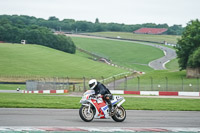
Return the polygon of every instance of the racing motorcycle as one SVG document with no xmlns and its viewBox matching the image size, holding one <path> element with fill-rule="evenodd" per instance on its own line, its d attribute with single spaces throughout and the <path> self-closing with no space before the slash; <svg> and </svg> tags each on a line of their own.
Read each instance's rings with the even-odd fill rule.
<svg viewBox="0 0 200 133">
<path fill-rule="evenodd" d="M 97 96 L 93 95 L 95 94 L 94 90 L 89 90 L 84 93 L 80 102 L 82 105 L 80 109 L 79 110 L 79 114 L 82 120 L 86 122 L 89 122 L 93 120 L 94 118 L 99 119 L 107 119 L 111 118 L 115 121 L 118 122 L 122 122 L 124 121 L 126 117 L 126 113 L 125 109 L 121 106 L 125 101 L 125 99 L 121 96 L 116 96 L 114 95 L 112 100 L 111 101 L 112 104 L 114 108 L 114 112 L 113 113 L 109 113 L 109 108 L 102 96 Z"/>
</svg>

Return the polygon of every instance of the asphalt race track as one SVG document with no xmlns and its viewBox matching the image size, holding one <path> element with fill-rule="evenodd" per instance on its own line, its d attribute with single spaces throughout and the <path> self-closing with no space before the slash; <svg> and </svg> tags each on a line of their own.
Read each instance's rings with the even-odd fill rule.
<svg viewBox="0 0 200 133">
<path fill-rule="evenodd" d="M 178 127 L 199 128 L 200 126 L 200 112 L 198 111 L 159 111 L 127 110 L 127 117 L 125 121 L 121 123 L 117 122 L 115 122 L 111 119 L 95 119 L 91 122 L 83 122 L 79 116 L 79 113 L 77 109 L 22 109 L 12 108 L 14 109 L 6 108 L 0 108 L 0 126 L 56 126 L 79 127 Z"/>
</svg>

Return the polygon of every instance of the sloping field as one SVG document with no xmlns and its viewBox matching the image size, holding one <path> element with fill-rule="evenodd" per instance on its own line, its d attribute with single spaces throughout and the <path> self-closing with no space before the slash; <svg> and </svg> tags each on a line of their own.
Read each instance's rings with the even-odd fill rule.
<svg viewBox="0 0 200 133">
<path fill-rule="evenodd" d="M 164 56 L 164 54 L 161 50 L 151 46 L 144 45 L 131 42 L 127 42 L 110 40 L 98 39 L 86 38 L 72 37 L 72 39 L 76 45 L 77 46 L 83 49 L 100 56 L 103 57 L 110 59 L 114 63 L 119 65 L 122 66 L 134 69 L 134 70 L 143 71 L 148 71 L 152 70 L 148 65 L 149 62 L 153 60 L 157 59 L 163 56 Z"/>
<path fill-rule="evenodd" d="M 157 35 L 141 34 L 135 34 L 128 32 L 97 32 L 95 33 L 87 33 L 87 34 L 99 36 L 108 37 L 112 37 L 116 38 L 119 37 L 127 39 L 141 40 L 146 41 L 150 41 L 162 43 L 165 41 L 169 43 L 175 44 L 177 43 L 177 39 L 181 37 L 180 36 L 172 35 Z"/>
<path fill-rule="evenodd" d="M 126 72 L 125 70 L 117 68 L 107 65 L 103 63 L 93 61 L 83 57 L 81 57 L 77 55 L 70 54 L 53 49 L 39 45 L 31 45 L 9 44 L 0 44 L 0 74 L 1 76 L 10 75 L 17 75 L 22 76 L 26 75 L 39 76 L 48 76 L 53 77 L 51 76 L 65 77 L 69 76 L 71 78 L 82 78 L 83 76 L 87 77 L 91 77 L 100 78 L 101 76 L 108 77 L 121 73 Z"/>
</svg>

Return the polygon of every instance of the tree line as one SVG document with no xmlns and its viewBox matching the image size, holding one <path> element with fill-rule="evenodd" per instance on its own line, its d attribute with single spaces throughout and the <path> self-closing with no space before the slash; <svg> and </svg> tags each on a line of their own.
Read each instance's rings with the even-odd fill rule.
<svg viewBox="0 0 200 133">
<path fill-rule="evenodd" d="M 86 21 L 77 21 L 73 19 L 66 19 L 60 20 L 54 16 L 49 17 L 48 21 L 42 18 L 38 18 L 30 16 L 20 15 L 22 16 L 15 15 L 9 16 L 11 15 L 0 15 L 0 19 L 3 18 L 5 18 L 15 23 L 17 22 L 20 23 L 27 25 L 36 25 L 46 27 L 52 29 L 56 31 L 75 32 L 96 32 L 109 31 L 128 32 L 132 32 L 140 28 L 166 28 L 169 30 L 165 32 L 165 34 L 172 35 L 181 35 L 184 29 L 185 28 L 180 25 L 177 25 L 169 26 L 166 24 L 160 24 L 150 23 L 140 24 L 130 25 L 114 23 L 101 23 L 97 17 L 94 23 Z"/>
<path fill-rule="evenodd" d="M 0 15 L 0 41 L 3 41 L 13 43 L 18 43 L 22 40 L 27 40 L 27 43 L 34 44 L 38 44 L 46 46 L 66 52 L 71 53 L 75 53 L 76 47 L 71 39 L 63 35 L 54 35 L 53 31 L 78 32 L 92 32 L 111 31 L 132 32 L 138 29 L 143 27 L 150 28 L 166 28 L 169 30 L 164 34 L 175 35 L 182 35 L 177 44 L 177 54 L 179 61 L 179 66 L 181 70 L 188 68 L 199 68 L 200 66 L 200 28 L 200 23 L 199 19 L 190 21 L 185 28 L 180 25 L 169 26 L 166 24 L 159 24 L 149 23 L 143 24 L 129 25 L 113 23 L 100 23 L 98 17 L 95 21 L 95 23 L 84 21 L 76 21 L 73 19 L 63 19 L 62 21 L 57 18 L 53 16 L 46 20 L 42 18 L 38 18 L 30 16 L 20 15 L 22 16 L 14 15 Z"/>
<path fill-rule="evenodd" d="M 200 22 L 197 18 L 196 20 L 193 20 L 188 23 L 181 37 L 181 39 L 179 39 L 177 43 L 178 43 L 177 48 L 177 57 L 178 55 L 180 69 L 183 70 L 187 68 L 200 68 Z M 199 73 L 198 71 L 199 75 L 200 75 L 200 70 Z"/>
<path fill-rule="evenodd" d="M 0 41 L 2 41 L 12 43 L 19 43 L 22 41 L 20 40 L 25 40 L 30 44 L 36 44 L 43 45 L 49 47 L 66 52 L 74 54 L 76 50 L 76 47 L 71 39 L 63 35 L 55 35 L 49 28 L 38 25 L 33 21 L 40 20 L 35 18 L 31 19 L 31 17 L 25 16 L 15 16 L 1 15 L 0 18 Z"/>
</svg>

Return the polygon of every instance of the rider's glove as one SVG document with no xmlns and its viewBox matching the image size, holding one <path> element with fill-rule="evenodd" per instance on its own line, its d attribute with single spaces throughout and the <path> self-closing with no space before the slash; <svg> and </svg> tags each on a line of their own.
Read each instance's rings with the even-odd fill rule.
<svg viewBox="0 0 200 133">
<path fill-rule="evenodd" d="M 94 93 L 93 95 L 90 95 L 89 98 L 95 98 L 95 97 Z"/>
<path fill-rule="evenodd" d="M 96 98 L 101 98 L 102 95 L 100 94 L 98 94 Z"/>
</svg>

